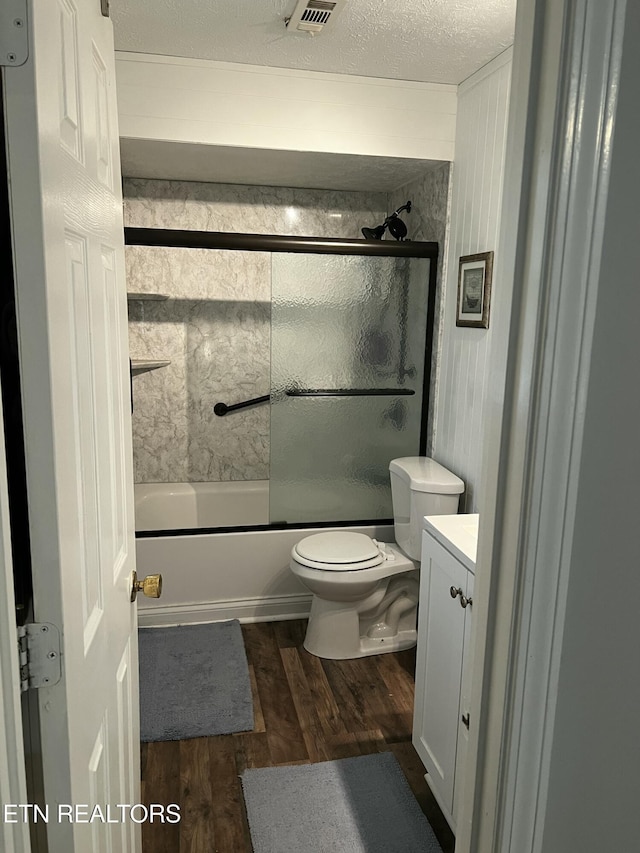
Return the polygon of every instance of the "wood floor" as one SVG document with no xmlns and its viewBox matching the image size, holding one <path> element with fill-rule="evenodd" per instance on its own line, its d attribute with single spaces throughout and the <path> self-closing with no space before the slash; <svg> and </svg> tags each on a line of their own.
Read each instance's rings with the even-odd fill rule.
<svg viewBox="0 0 640 853">
<path fill-rule="evenodd" d="M 315 762 L 386 751 L 394 752 L 417 799 L 435 831 L 445 853 L 453 853 L 454 838 L 424 780 L 424 769 L 411 743 L 415 650 L 385 654 L 352 661 L 325 661 L 311 655 L 302 648 L 306 620 L 244 625 L 243 632 L 251 674 L 254 699 L 255 731 L 248 733 L 142 745 L 142 794 L 144 803 L 177 803 L 182 807 L 180 824 L 143 824 L 143 853 L 252 853 L 239 775 L 247 768 Z"/>
</svg>

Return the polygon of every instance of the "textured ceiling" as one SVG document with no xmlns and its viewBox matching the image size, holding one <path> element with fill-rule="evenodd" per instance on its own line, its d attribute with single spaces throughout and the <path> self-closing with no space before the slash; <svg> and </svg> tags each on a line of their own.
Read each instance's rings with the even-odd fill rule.
<svg viewBox="0 0 640 853">
<path fill-rule="evenodd" d="M 459 83 L 510 45 L 513 39 L 516 0 L 346 0 L 343 10 L 327 31 L 315 37 L 286 31 L 283 19 L 292 13 L 297 0 L 111 0 L 111 13 L 114 24 L 116 49 L 120 50 L 336 73 L 428 82 Z"/>
</svg>

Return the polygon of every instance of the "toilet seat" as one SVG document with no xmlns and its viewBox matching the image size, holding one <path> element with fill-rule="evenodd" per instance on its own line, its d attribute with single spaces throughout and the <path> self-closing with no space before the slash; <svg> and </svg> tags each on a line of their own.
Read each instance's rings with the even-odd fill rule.
<svg viewBox="0 0 640 853">
<path fill-rule="evenodd" d="M 357 571 L 381 565 L 388 556 L 375 540 L 364 534 L 352 532 L 332 531 L 304 537 L 292 550 L 292 558 L 301 565 L 326 571 Z"/>
</svg>

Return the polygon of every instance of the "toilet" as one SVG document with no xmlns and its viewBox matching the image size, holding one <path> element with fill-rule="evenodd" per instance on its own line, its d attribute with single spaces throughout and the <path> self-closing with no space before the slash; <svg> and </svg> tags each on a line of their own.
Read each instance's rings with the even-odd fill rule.
<svg viewBox="0 0 640 853">
<path fill-rule="evenodd" d="M 329 531 L 305 537 L 292 548 L 290 569 L 314 595 L 304 645 L 305 649 L 318 657 L 330 659 L 351 659 L 409 648 L 416 644 L 419 565 L 421 553 L 422 520 L 425 515 L 457 514 L 460 495 L 464 489 L 463 481 L 429 457 L 403 457 L 389 462 L 396 543 L 379 542 L 366 534 L 350 531 Z"/>
</svg>

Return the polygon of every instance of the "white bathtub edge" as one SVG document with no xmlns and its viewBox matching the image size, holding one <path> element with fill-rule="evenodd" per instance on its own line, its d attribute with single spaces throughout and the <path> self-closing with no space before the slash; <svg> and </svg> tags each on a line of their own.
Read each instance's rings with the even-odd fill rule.
<svg viewBox="0 0 640 853">
<path fill-rule="evenodd" d="M 241 599 L 212 602 L 199 602 L 191 604 L 160 605 L 138 608 L 138 623 L 140 627 L 157 627 L 181 624 L 191 624 L 217 622 L 237 619 L 242 623 L 264 622 L 307 618 L 310 612 L 312 596 L 308 594 L 296 594 L 292 595 Z"/>
</svg>

